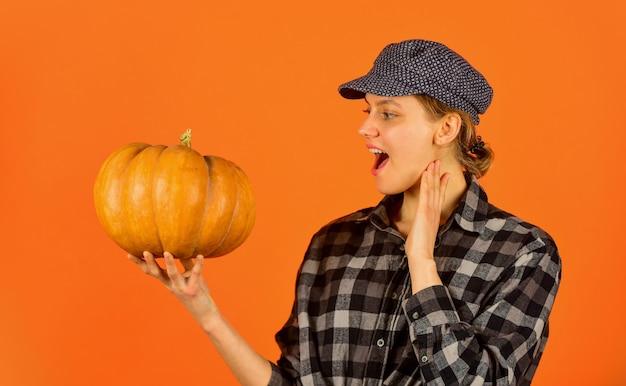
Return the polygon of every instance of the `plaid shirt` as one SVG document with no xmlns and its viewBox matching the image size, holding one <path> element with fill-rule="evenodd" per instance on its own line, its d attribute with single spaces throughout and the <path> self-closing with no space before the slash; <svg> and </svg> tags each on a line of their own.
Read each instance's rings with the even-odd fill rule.
<svg viewBox="0 0 626 386">
<path fill-rule="evenodd" d="M 447 223 L 440 229 L 435 247 L 435 258 L 443 286 L 433 286 L 412 295 L 404 238 L 391 226 L 388 212 L 403 196 L 386 196 L 377 207 L 359 211 L 330 223 L 314 235 L 299 271 L 296 289 L 296 298 L 290 318 L 275 337 L 282 353 L 272 372 L 271 385 L 388 385 L 529 385 L 548 338 L 548 319 L 560 281 L 561 263 L 555 243 L 549 235 L 540 229 L 489 204 L 485 192 L 475 179 L 471 177 L 467 193 Z"/>
</svg>

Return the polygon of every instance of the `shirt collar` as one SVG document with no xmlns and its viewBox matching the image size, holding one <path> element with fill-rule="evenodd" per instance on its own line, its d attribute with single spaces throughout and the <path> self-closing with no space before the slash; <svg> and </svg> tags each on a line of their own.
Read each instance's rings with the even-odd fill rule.
<svg viewBox="0 0 626 386">
<path fill-rule="evenodd" d="M 467 231 L 481 233 L 484 231 L 489 207 L 487 195 L 475 176 L 466 173 L 465 177 L 468 185 L 468 189 L 450 218 L 440 231 L 446 231 L 454 220 L 461 228 Z M 394 207 L 402 201 L 403 193 L 395 195 L 386 195 L 380 202 L 370 213 L 367 217 L 373 225 L 382 230 L 391 227 L 391 221 L 389 215 Z"/>
<path fill-rule="evenodd" d="M 468 184 L 468 189 L 456 208 L 451 217 L 463 229 L 467 231 L 480 233 L 484 232 L 488 214 L 489 206 L 487 195 L 475 176 L 466 173 L 465 177 Z"/>
</svg>

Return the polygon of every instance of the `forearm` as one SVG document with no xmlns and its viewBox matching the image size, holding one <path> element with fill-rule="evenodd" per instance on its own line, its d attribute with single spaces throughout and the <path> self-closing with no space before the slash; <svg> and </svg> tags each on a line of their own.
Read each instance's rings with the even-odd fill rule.
<svg viewBox="0 0 626 386">
<path fill-rule="evenodd" d="M 543 338 L 544 320 L 528 318 L 524 326 L 517 326 L 513 323 L 506 322 L 502 325 L 490 324 L 498 318 L 489 316 L 499 307 L 492 307 L 476 317 L 473 324 L 467 321 L 470 313 L 478 311 L 471 304 L 457 309 L 445 286 L 433 286 L 408 299 L 404 305 L 406 316 L 409 321 L 411 338 L 421 371 L 425 378 L 427 384 L 437 384 L 443 380 L 445 384 L 462 385 L 477 382 L 481 384 L 516 384 L 538 354 L 537 348 Z M 506 307 L 503 303 L 499 308 Z"/>
<path fill-rule="evenodd" d="M 267 386 L 271 373 L 271 366 L 269 362 L 256 353 L 221 314 L 213 299 L 201 273 L 204 259 L 201 255 L 197 257 L 195 263 L 188 261 L 181 261 L 186 270 L 181 274 L 178 269 L 171 254 L 166 253 L 164 257 L 167 270 L 162 269 L 155 261 L 153 256 L 149 253 L 144 255 L 145 261 L 129 256 L 134 261 L 143 267 L 145 272 L 161 280 L 166 286 L 187 309 L 209 337 L 224 360 L 240 383 L 245 386 L 253 386 L 258 385 Z"/>
<path fill-rule="evenodd" d="M 255 351 L 220 313 L 217 310 L 215 314 L 209 321 L 204 322 L 202 326 L 208 336 L 216 349 L 241 385 L 246 386 L 268 386 L 272 371 L 270 362 Z"/>
</svg>

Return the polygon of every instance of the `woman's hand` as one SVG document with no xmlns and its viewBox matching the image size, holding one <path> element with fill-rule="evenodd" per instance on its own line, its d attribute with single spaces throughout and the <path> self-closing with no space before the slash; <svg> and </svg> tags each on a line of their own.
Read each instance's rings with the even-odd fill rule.
<svg viewBox="0 0 626 386">
<path fill-rule="evenodd" d="M 428 165 L 427 169 L 422 174 L 421 179 L 417 212 L 406 242 L 406 248 L 414 293 L 431 286 L 441 284 L 434 259 L 434 248 L 441 219 L 441 214 L 444 203 L 446 190 L 449 178 L 447 173 L 441 176 L 440 161 L 436 160 Z"/>
<path fill-rule="evenodd" d="M 182 259 L 180 260 L 185 272 L 180 272 L 172 255 L 168 252 L 163 253 L 166 267 L 162 268 L 150 252 L 144 252 L 143 259 L 129 254 L 128 258 L 135 263 L 147 274 L 161 281 L 188 310 L 203 328 L 207 328 L 212 316 L 217 315 L 217 308 L 211 296 L 207 285 L 202 275 L 202 270 L 204 258 L 201 254 L 196 257 L 195 263 L 190 259 Z"/>
<path fill-rule="evenodd" d="M 180 261 L 184 269 L 182 273 L 178 269 L 173 256 L 167 252 L 163 253 L 166 267 L 162 268 L 151 253 L 145 251 L 142 258 L 128 255 L 129 259 L 138 265 L 147 274 L 158 279 L 176 296 L 196 319 L 213 343 L 215 347 L 231 370 L 242 385 L 268 385 L 272 373 L 272 369 L 268 360 L 256 353 L 228 322 L 222 317 L 209 293 L 209 289 L 201 273 L 204 260 L 202 255 L 197 256 L 194 264 L 190 259 Z"/>
</svg>

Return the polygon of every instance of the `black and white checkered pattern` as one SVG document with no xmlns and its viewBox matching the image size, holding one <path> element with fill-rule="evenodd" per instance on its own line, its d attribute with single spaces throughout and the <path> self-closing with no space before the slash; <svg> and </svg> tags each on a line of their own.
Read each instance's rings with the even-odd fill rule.
<svg viewBox="0 0 626 386">
<path fill-rule="evenodd" d="M 473 119 L 475 124 L 479 123 L 479 114 L 483 114 L 490 104 L 493 96 L 493 90 L 484 77 L 462 57 L 444 45 L 436 42 L 424 40 L 408 40 L 398 43 L 394 43 L 385 47 L 375 61 L 373 67 L 366 75 L 341 85 L 338 90 L 342 96 L 349 99 L 361 99 L 367 93 L 383 96 L 400 96 L 418 94 L 426 94 L 451 107 L 467 112 Z"/>
<path fill-rule="evenodd" d="M 270 385 L 362 385 L 511 385 L 529 385 L 548 338 L 548 318 L 560 283 L 561 261 L 553 239 L 542 230 L 489 204 L 485 193 L 476 180 L 472 177 L 467 193 L 448 222 L 439 232 L 435 253 L 438 271 L 444 285 L 429 287 L 413 295 L 403 238 L 391 225 L 387 214 L 402 196 L 388 196 L 375 208 L 366 209 L 335 221 L 324 227 L 313 237 L 298 276 L 295 303 L 289 320 L 276 336 L 283 355 L 273 369 Z"/>
</svg>

